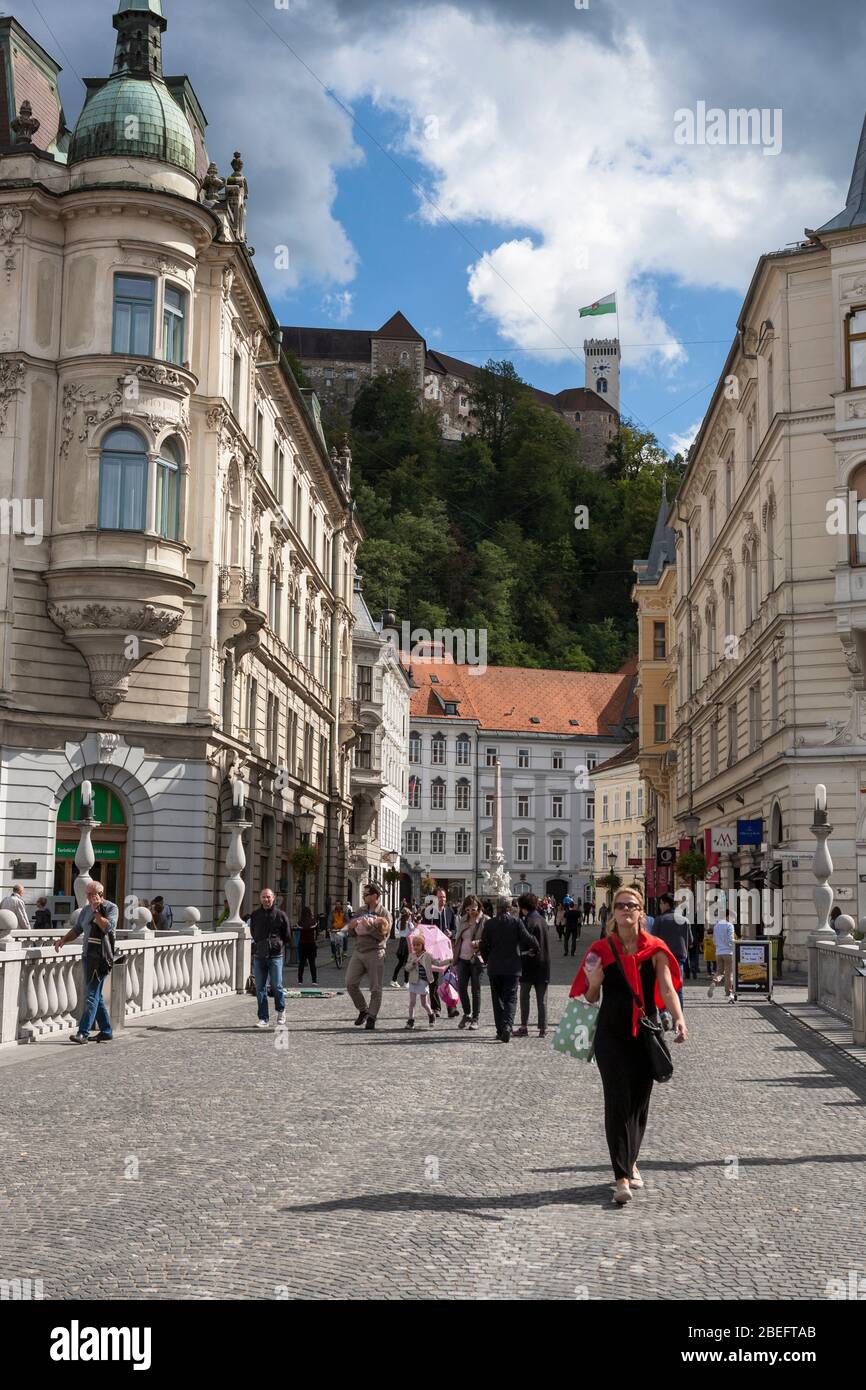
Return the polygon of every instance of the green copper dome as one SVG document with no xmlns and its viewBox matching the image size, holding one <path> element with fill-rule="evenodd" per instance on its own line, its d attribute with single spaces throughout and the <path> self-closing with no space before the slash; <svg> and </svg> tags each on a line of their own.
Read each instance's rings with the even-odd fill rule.
<svg viewBox="0 0 866 1390">
<path fill-rule="evenodd" d="M 111 78 L 90 97 L 76 124 L 69 151 L 69 165 L 91 158 L 123 155 L 155 159 L 196 175 L 196 156 L 193 135 L 185 115 L 163 82 L 158 79 L 119 75 Z"/>
</svg>

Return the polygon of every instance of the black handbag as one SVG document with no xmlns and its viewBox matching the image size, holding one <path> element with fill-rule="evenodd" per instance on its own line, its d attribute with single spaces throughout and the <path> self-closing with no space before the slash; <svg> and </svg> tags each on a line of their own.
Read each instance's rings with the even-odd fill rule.
<svg viewBox="0 0 866 1390">
<path fill-rule="evenodd" d="M 639 1033 L 649 1064 L 653 1079 L 658 1082 L 665 1082 L 671 1079 L 674 1070 L 672 1058 L 666 1042 L 661 1024 L 647 1017 L 643 996 L 637 993 L 631 985 L 625 973 L 621 958 L 612 937 L 609 937 L 610 945 L 624 979 L 639 1009 Z"/>
</svg>

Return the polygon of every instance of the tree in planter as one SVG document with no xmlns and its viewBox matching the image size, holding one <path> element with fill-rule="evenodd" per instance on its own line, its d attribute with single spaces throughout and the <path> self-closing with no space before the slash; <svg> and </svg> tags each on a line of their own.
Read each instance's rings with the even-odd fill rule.
<svg viewBox="0 0 866 1390">
<path fill-rule="evenodd" d="M 294 873 L 299 881 L 301 902 L 306 903 L 306 881 L 307 875 L 314 875 L 318 868 L 318 852 L 314 846 L 307 844 L 301 844 L 293 852 L 290 860 Z"/>
</svg>

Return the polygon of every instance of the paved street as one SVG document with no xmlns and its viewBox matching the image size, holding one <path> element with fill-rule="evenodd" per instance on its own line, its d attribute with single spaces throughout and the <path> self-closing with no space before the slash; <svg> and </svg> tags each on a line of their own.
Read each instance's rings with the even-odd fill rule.
<svg viewBox="0 0 866 1390">
<path fill-rule="evenodd" d="M 35 1046 L 6 1053 L 0 1065 L 0 1134 L 4 1156 L 0 1232 L 0 1277 L 42 1277 L 46 1298 L 402 1298 L 413 1292 L 445 1298 L 822 1298 L 828 1280 L 866 1269 L 858 1210 L 866 1172 L 866 1071 L 774 1006 L 707 1002 L 704 986 L 686 1000 L 692 1041 L 677 1051 L 675 1081 L 655 1092 L 642 1167 L 648 1186 L 624 1212 L 612 1207 L 598 1072 L 559 1056 L 537 1038 L 495 1044 L 487 995 L 479 1034 L 457 1033 L 455 1023 L 403 1032 L 408 994 L 388 989 L 377 1033 L 354 1030 L 349 999 L 288 1001 L 288 1048 L 252 1028 L 256 1010 L 249 996 L 168 1013 L 130 1028 L 110 1047 Z M 572 972 L 557 958 L 552 1014 L 558 1018 Z"/>
</svg>

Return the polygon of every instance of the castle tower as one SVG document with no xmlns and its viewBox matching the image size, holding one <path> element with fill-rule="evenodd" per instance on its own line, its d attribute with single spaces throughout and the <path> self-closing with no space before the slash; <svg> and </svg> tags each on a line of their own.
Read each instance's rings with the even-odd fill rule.
<svg viewBox="0 0 866 1390">
<path fill-rule="evenodd" d="M 620 344 L 618 338 L 611 339 L 592 339 L 584 341 L 585 367 L 585 386 L 603 397 L 619 415 L 620 405 Z"/>
</svg>

